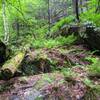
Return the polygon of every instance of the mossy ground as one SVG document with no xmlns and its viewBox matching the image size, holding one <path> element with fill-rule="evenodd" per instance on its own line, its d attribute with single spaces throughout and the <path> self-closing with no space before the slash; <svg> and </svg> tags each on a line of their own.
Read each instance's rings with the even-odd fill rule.
<svg viewBox="0 0 100 100">
<path fill-rule="evenodd" d="M 7 81 L 1 81 L 0 84 L 1 88 L 0 89 L 1 95 L 0 95 L 2 98 L 4 94 L 7 93 L 10 95 L 7 97 L 12 97 L 13 95 L 12 91 L 21 98 L 25 98 L 25 94 L 23 93 L 27 93 L 29 92 L 28 89 L 33 89 L 39 95 L 36 95 L 37 100 L 39 97 L 42 100 L 45 98 L 45 100 L 51 100 L 55 98 L 55 97 L 59 98 L 56 100 L 60 100 L 60 98 L 64 98 L 62 100 L 66 100 L 65 98 L 71 98 L 75 100 L 81 99 L 83 98 L 87 100 L 89 100 L 86 98 L 90 98 L 94 97 L 94 99 L 92 100 L 100 100 L 98 99 L 100 96 L 100 79 L 96 76 L 99 71 L 99 68 L 94 67 L 97 66 L 99 67 L 98 61 L 99 57 L 92 54 L 88 49 L 81 45 L 75 46 L 75 45 L 70 47 L 68 46 L 63 46 L 50 49 L 43 48 L 45 49 L 39 49 L 39 52 L 32 57 L 31 58 L 32 54 L 34 55 L 35 50 L 27 53 L 27 58 L 23 61 L 24 69 L 19 69 L 22 71 L 22 75 L 24 75 L 24 77 L 17 77 L 10 80 L 6 82 Z M 94 75 L 91 79 L 90 74 L 91 73 Z M 24 94 L 20 96 L 19 96 L 20 92 Z M 32 68 L 31 70 L 26 70 L 29 69 Z M 26 96 L 29 96 L 30 98 L 30 94 Z M 40 95 L 41 93 L 42 97 Z M 96 71 L 96 75 L 95 73 Z"/>
</svg>

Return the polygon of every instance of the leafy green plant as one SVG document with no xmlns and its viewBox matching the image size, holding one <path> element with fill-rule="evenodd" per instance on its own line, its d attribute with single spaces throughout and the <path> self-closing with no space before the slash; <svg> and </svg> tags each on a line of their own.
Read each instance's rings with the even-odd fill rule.
<svg viewBox="0 0 100 100">
<path fill-rule="evenodd" d="M 46 38 L 35 40 L 33 41 L 32 46 L 35 48 L 51 48 L 64 45 L 70 45 L 76 41 L 77 39 L 77 37 L 73 35 L 69 35 L 68 37 L 64 37 L 60 36 L 54 39 L 50 38 L 52 39 L 44 39 Z"/>
<path fill-rule="evenodd" d="M 69 17 L 64 18 L 57 22 L 56 23 L 51 29 L 51 33 L 56 32 L 62 27 L 65 25 L 67 25 L 71 23 L 72 21 L 73 23 L 74 17 L 73 16 L 69 16 Z"/>
<path fill-rule="evenodd" d="M 93 63 L 91 64 L 93 64 L 97 63 L 98 59 L 98 58 L 90 56 L 88 57 L 87 57 L 84 59 L 89 61 Z"/>
<path fill-rule="evenodd" d="M 88 69 L 89 69 L 89 74 L 98 75 L 100 74 L 100 61 L 98 60 L 96 61 L 91 65 L 90 65 Z"/>
<path fill-rule="evenodd" d="M 99 22 L 100 18 L 100 14 L 96 13 L 94 13 L 90 10 L 86 12 L 82 14 L 81 13 L 81 18 L 82 22 L 91 22 L 98 27 L 100 26 L 100 20 Z M 90 15 L 92 16 L 89 16 Z"/>
<path fill-rule="evenodd" d="M 72 72 L 70 68 L 62 68 L 61 72 L 62 72 L 64 76 L 68 78 L 72 78 L 76 76 L 76 72 L 75 74 L 73 71 Z"/>
</svg>

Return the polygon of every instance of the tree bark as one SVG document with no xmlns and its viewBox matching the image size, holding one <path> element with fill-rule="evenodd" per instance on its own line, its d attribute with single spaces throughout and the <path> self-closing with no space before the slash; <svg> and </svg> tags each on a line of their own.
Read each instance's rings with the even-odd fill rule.
<svg viewBox="0 0 100 100">
<path fill-rule="evenodd" d="M 9 31 L 7 19 L 6 12 L 6 1 L 4 0 L 2 0 L 2 13 L 3 19 L 4 31 L 5 35 L 4 33 L 4 40 L 5 44 L 7 44 L 9 40 Z"/>
<path fill-rule="evenodd" d="M 25 53 L 19 52 L 21 53 L 19 53 L 14 57 L 5 63 L 1 69 L 1 74 L 3 79 L 9 79 L 14 76 L 15 72 L 18 70 L 19 66 L 21 63 L 24 57 Z"/>
<path fill-rule="evenodd" d="M 49 26 L 48 29 L 50 33 L 51 22 L 50 9 L 50 1 L 48 0 L 48 20 Z"/>
<path fill-rule="evenodd" d="M 80 20 L 79 15 L 79 11 L 78 0 L 75 0 L 75 5 L 76 17 L 77 21 L 79 21 Z"/>
</svg>

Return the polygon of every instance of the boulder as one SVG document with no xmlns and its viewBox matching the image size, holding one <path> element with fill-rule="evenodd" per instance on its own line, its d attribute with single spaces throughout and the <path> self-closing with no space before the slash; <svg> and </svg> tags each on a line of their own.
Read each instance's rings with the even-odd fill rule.
<svg viewBox="0 0 100 100">
<path fill-rule="evenodd" d="M 100 28 L 88 27 L 86 27 L 86 32 L 85 33 L 87 36 L 87 38 L 85 38 L 85 43 L 88 44 L 89 47 L 94 50 L 100 50 Z"/>
</svg>

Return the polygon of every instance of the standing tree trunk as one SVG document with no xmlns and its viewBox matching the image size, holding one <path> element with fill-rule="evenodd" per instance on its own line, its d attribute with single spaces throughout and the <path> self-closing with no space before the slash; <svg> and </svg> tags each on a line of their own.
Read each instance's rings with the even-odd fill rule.
<svg viewBox="0 0 100 100">
<path fill-rule="evenodd" d="M 3 19 L 4 31 L 4 42 L 7 44 L 9 40 L 9 31 L 8 28 L 9 30 L 8 25 L 6 13 L 6 1 L 4 0 L 2 0 L 2 13 Z"/>
<path fill-rule="evenodd" d="M 48 0 L 48 21 L 49 25 L 48 29 L 50 33 L 50 29 L 51 25 L 50 26 L 51 22 L 50 13 L 50 0 Z"/>
<path fill-rule="evenodd" d="M 76 18 L 78 22 L 80 20 L 79 15 L 79 10 L 78 1 L 80 0 L 75 0 L 75 5 L 76 17 Z"/>
</svg>

